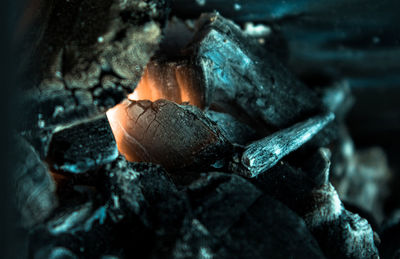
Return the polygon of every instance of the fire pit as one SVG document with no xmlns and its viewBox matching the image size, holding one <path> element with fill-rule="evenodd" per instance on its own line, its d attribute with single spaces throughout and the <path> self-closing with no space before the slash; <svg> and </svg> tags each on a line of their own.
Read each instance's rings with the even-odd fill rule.
<svg viewBox="0 0 400 259">
<path fill-rule="evenodd" d="M 359 69 L 346 70 L 346 65 L 333 63 L 320 52 L 334 42 L 322 25 L 308 34 L 314 36 L 323 33 L 324 47 L 318 50 L 313 40 L 308 47 L 297 24 L 319 18 L 324 22 L 332 22 L 329 14 L 324 21 L 320 13 L 326 11 L 326 5 L 313 0 L 308 3 L 278 3 L 266 1 L 157 1 L 153 0 L 59 1 L 36 1 L 21 28 L 23 62 L 20 71 L 24 119 L 14 137 L 20 159 L 16 176 L 17 200 L 21 228 L 29 231 L 26 256 L 30 258 L 302 258 L 388 258 L 400 253 L 400 243 L 391 239 L 399 233 L 400 220 L 395 212 L 400 206 L 396 200 L 390 209 L 383 207 L 386 201 L 395 200 L 398 194 L 389 187 L 399 176 L 390 169 L 383 148 L 356 149 L 350 136 L 346 119 L 354 101 L 354 76 L 370 71 L 359 63 Z M 337 9 L 345 11 L 345 4 L 338 0 Z"/>
</svg>

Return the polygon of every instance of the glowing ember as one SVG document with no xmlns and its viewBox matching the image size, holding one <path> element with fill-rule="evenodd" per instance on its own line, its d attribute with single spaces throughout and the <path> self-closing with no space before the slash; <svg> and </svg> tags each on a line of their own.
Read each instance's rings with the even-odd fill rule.
<svg viewBox="0 0 400 259">
<path fill-rule="evenodd" d="M 186 103 L 202 108 L 203 106 L 203 95 L 195 81 L 195 76 L 194 71 L 186 66 L 173 63 L 165 64 L 161 65 L 153 62 L 148 64 L 148 65 L 141 80 L 135 90 L 127 98 L 131 100 L 146 100 L 155 101 L 161 99 L 169 100 L 179 104 Z"/>
</svg>

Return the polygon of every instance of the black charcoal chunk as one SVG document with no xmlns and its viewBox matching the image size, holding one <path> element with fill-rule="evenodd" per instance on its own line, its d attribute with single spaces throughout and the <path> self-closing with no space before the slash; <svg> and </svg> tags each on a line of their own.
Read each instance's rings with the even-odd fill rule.
<svg viewBox="0 0 400 259">
<path fill-rule="evenodd" d="M 146 163 L 131 163 L 127 161 L 121 156 L 117 160 L 105 167 L 105 171 L 109 178 L 108 186 L 110 197 L 110 208 L 112 208 L 113 212 L 119 220 L 130 215 L 136 215 L 146 227 L 151 229 L 161 236 L 173 235 L 180 227 L 187 204 L 187 200 L 186 196 L 178 191 L 174 184 L 165 171 L 159 166 Z"/>
<path fill-rule="evenodd" d="M 30 236 L 30 247 L 31 251 L 45 251 L 48 249 L 52 250 L 58 247 L 62 247 L 67 249 L 74 253 L 79 258 L 99 258 L 101 255 L 111 253 L 123 254 L 130 249 L 136 249 L 141 252 L 140 247 L 146 247 L 145 243 L 139 242 L 138 237 L 132 235 L 132 231 L 140 235 L 143 241 L 147 240 L 146 233 L 139 221 L 133 218 L 128 222 L 119 222 L 114 220 L 108 204 L 101 205 L 97 205 L 92 201 L 87 201 L 86 203 L 60 208 L 57 212 L 52 215 L 51 219 L 44 224 L 34 228 Z M 131 242 L 130 246 L 126 246 L 125 242 Z"/>
<path fill-rule="evenodd" d="M 303 169 L 314 182 L 315 183 L 315 187 L 319 187 L 323 185 L 325 185 L 329 183 L 329 177 L 331 161 L 330 159 L 331 157 L 331 151 L 327 148 L 320 148 L 307 160 L 306 160 L 304 164 Z"/>
<path fill-rule="evenodd" d="M 18 136 L 14 137 L 16 146 L 15 149 L 17 158 L 14 179 L 16 187 L 16 204 L 21 217 L 20 224 L 23 226 L 28 228 L 41 222 L 49 216 L 51 212 L 55 209 L 58 203 L 55 192 L 56 186 L 47 167 L 40 159 L 33 147 L 24 139 Z"/>
<path fill-rule="evenodd" d="M 390 182 L 393 174 L 389 167 L 386 154 L 380 147 L 372 147 L 368 149 L 360 150 L 355 150 L 354 145 L 352 141 L 344 130 L 342 137 L 334 154 L 332 177 L 332 182 L 343 200 L 371 213 L 378 222 L 382 222 L 384 216 L 383 209 L 383 203 L 385 199 L 389 194 Z"/>
<path fill-rule="evenodd" d="M 220 173 L 208 173 L 191 184 L 188 188 L 188 193 L 193 209 L 194 216 L 208 229 L 212 235 L 219 237 L 225 234 L 241 216 L 257 199 L 262 194 L 256 187 L 239 176 L 235 175 Z"/>
<path fill-rule="evenodd" d="M 320 245 L 325 255 L 331 258 L 375 258 L 378 254 L 374 241 L 374 233 L 368 221 L 346 210 L 345 209 L 334 187 L 329 183 L 322 185 L 320 181 L 316 181 L 315 176 L 319 174 L 313 173 L 309 174 L 299 169 L 282 162 L 280 162 L 266 174 L 262 174 L 252 180 L 253 183 L 267 194 L 282 202 L 294 211 L 304 219 L 308 228 L 313 234 Z M 326 176 L 326 167 L 321 167 L 321 176 Z"/>
<path fill-rule="evenodd" d="M 325 258 L 316 241 L 307 228 L 303 220 L 294 212 L 281 203 L 266 195 L 264 195 L 257 200 L 228 231 L 228 233 L 221 237 L 222 247 L 215 256 L 218 258 Z"/>
<path fill-rule="evenodd" d="M 315 93 L 309 89 L 292 75 L 286 69 L 274 56 L 262 50 L 258 42 L 246 36 L 237 25 L 216 13 L 203 15 L 198 22 L 198 30 L 193 41 L 184 51 L 185 55 L 190 56 L 200 73 L 205 94 L 205 106 L 212 105 L 227 113 L 241 113 L 243 118 L 247 118 L 257 125 L 262 125 L 270 129 L 286 127 L 319 111 L 321 104 Z"/>
<path fill-rule="evenodd" d="M 172 258 L 180 259 L 199 258 L 213 258 L 214 252 L 218 246 L 218 239 L 210 233 L 207 229 L 197 218 L 186 217 L 180 231 L 180 234 L 175 243 L 172 250 Z"/>
<path fill-rule="evenodd" d="M 35 252 L 34 256 L 33 254 L 33 259 L 78 259 L 78 255 L 77 257 L 73 252 L 68 249 L 64 247 L 54 247 L 48 246 L 50 247 L 45 247 Z"/>
<path fill-rule="evenodd" d="M 233 170 L 237 170 L 237 173 L 247 177 L 254 177 L 266 171 L 275 165 L 285 156 L 294 151 L 308 141 L 324 128 L 328 123 L 334 119 L 334 113 L 330 113 L 322 116 L 317 116 L 309 119 L 306 121 L 298 123 L 289 128 L 277 132 L 263 139 L 252 143 L 246 147 L 241 157 L 239 164 L 232 163 Z"/>
<path fill-rule="evenodd" d="M 327 256 L 331 258 L 379 258 L 379 254 L 375 242 L 375 234 L 372 228 L 366 219 L 362 218 L 358 215 L 345 210 L 334 187 L 330 184 L 315 189 L 312 193 L 313 198 L 309 201 L 314 206 L 304 217 L 308 227 L 317 239 L 321 247 Z"/>
<path fill-rule="evenodd" d="M 118 156 L 118 152 L 117 145 L 108 121 L 105 115 L 95 119 L 72 126 L 61 130 L 55 133 L 52 138 L 47 159 L 55 170 L 59 171 L 63 171 L 71 173 L 81 173 L 95 169 L 100 166 L 114 161 Z"/>
<path fill-rule="evenodd" d="M 250 141 L 256 139 L 256 131 L 246 124 L 239 121 L 232 116 L 226 113 L 222 113 L 210 110 L 206 110 L 205 114 L 209 119 L 216 123 L 226 138 L 232 143 L 243 145 L 247 144 Z"/>
<path fill-rule="evenodd" d="M 260 190 L 283 203 L 291 209 L 295 211 L 300 215 L 302 215 L 308 210 L 311 205 L 309 200 L 311 191 L 315 188 L 315 181 L 305 172 L 298 168 L 292 166 L 286 162 L 281 161 L 266 174 L 261 174 L 257 177 L 251 179 L 253 184 L 255 184 Z"/>
</svg>

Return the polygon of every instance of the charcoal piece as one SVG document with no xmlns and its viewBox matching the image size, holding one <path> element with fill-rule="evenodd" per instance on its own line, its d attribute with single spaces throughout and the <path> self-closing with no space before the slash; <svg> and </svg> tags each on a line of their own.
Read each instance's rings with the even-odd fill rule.
<svg viewBox="0 0 400 259">
<path fill-rule="evenodd" d="M 153 230 L 161 237 L 175 234 L 178 230 L 182 221 L 184 212 L 187 207 L 187 199 L 185 195 L 178 192 L 174 184 L 161 166 L 144 163 L 130 163 L 120 156 L 116 161 L 105 166 L 106 173 L 109 178 L 108 188 L 110 197 L 109 202 L 109 206 L 112 210 L 115 217 L 119 220 L 130 215 L 136 215 L 146 227 Z"/>
<path fill-rule="evenodd" d="M 124 219 L 119 221 L 114 219 L 112 211 L 109 204 L 97 205 L 92 201 L 88 201 L 85 203 L 61 208 L 45 223 L 34 228 L 30 236 L 30 246 L 31 254 L 38 253 L 50 248 L 51 250 L 58 247 L 62 247 L 67 249 L 74 253 L 79 258 L 98 258 L 102 255 L 106 254 L 127 255 L 133 251 L 139 253 L 144 252 L 150 247 L 145 243 L 149 243 L 150 234 L 137 218 L 130 216 L 128 220 Z"/>
<path fill-rule="evenodd" d="M 257 200 L 229 230 L 228 233 L 221 237 L 222 248 L 216 254 L 216 258 L 325 258 L 316 241 L 308 230 L 303 220 L 294 212 L 281 203 L 266 195 L 264 195 Z"/>
<path fill-rule="evenodd" d="M 317 116 L 296 124 L 287 129 L 281 130 L 265 138 L 248 145 L 242 155 L 239 164 L 232 163 L 231 167 L 240 174 L 247 177 L 254 177 L 266 171 L 275 165 L 285 156 L 294 151 L 308 141 L 326 126 L 331 121 L 335 118 L 333 113 L 330 113 L 322 116 Z"/>
<path fill-rule="evenodd" d="M 185 55 L 189 56 L 201 75 L 201 83 L 205 93 L 205 106 L 212 105 L 227 113 L 240 113 L 242 118 L 248 118 L 256 125 L 263 126 L 270 130 L 286 127 L 299 121 L 320 110 L 321 104 L 315 93 L 302 84 L 289 73 L 286 69 L 274 56 L 264 52 L 257 41 L 248 37 L 231 21 L 224 18 L 217 13 L 203 15 L 198 22 L 198 30 L 193 41 L 184 51 Z"/>
<path fill-rule="evenodd" d="M 215 124 L 212 123 L 197 107 L 181 105 L 165 100 L 159 100 L 154 102 L 146 101 L 131 101 L 127 100 L 108 113 L 109 120 L 118 144 L 119 151 L 131 161 L 143 161 L 161 164 L 170 171 L 189 167 L 197 169 L 206 167 L 222 157 L 229 152 L 230 144 L 223 135 Z"/>
<path fill-rule="evenodd" d="M 50 147 L 47 159 L 55 170 L 59 171 L 63 171 L 71 173 L 83 173 L 97 168 L 102 165 L 114 161 L 118 156 L 118 148 L 108 121 L 106 116 L 104 115 L 89 121 L 78 124 L 55 132 L 51 141 Z"/>
<path fill-rule="evenodd" d="M 330 258 L 379 258 L 378 250 L 375 244 L 375 236 L 373 231 L 367 220 L 362 218 L 358 214 L 354 214 L 348 211 L 344 211 L 340 216 L 339 219 L 318 227 L 311 229 L 311 231 L 318 241 L 325 254 Z"/>
<path fill-rule="evenodd" d="M 315 187 L 315 180 L 308 174 L 299 168 L 292 166 L 286 162 L 281 161 L 267 173 L 258 175 L 257 177 L 251 179 L 252 183 L 265 193 L 278 200 L 300 215 L 302 215 L 307 212 L 312 205 L 310 202 L 311 197 L 310 193 Z"/>
<path fill-rule="evenodd" d="M 329 177 L 331 161 L 330 162 L 331 152 L 328 148 L 320 148 L 307 160 L 306 160 L 302 168 L 314 182 L 316 188 L 320 187 L 329 183 Z"/>
<path fill-rule="evenodd" d="M 34 149 L 27 141 L 20 137 L 14 136 L 15 142 L 16 161 L 15 159 L 16 168 L 14 178 L 16 190 L 16 204 L 21 217 L 20 223 L 24 227 L 28 228 L 41 222 L 49 216 L 51 212 L 55 209 L 58 203 L 55 192 L 56 187 L 48 169 L 40 159 L 38 155 Z"/>
<path fill-rule="evenodd" d="M 380 255 L 384 258 L 399 258 L 394 256 L 400 256 L 399 250 L 400 252 L 400 238 L 399 240 L 400 232 L 400 210 L 396 210 L 396 211 L 386 219 L 382 225 L 382 228 L 379 234 L 381 242 L 379 249 Z"/>
<path fill-rule="evenodd" d="M 107 217 L 106 211 L 106 207 L 103 206 L 95 209 L 93 203 L 87 201 L 87 203 L 65 210 L 58 214 L 57 216 L 46 223 L 48 231 L 53 235 L 59 235 L 68 233 L 73 234 L 80 231 L 85 231 L 87 232 L 92 229 L 95 222 L 99 224 L 103 224 Z"/>
<path fill-rule="evenodd" d="M 49 247 L 42 248 L 42 249 L 38 251 L 33 255 L 33 259 L 78 259 L 78 255 L 77 257 L 73 252 L 66 248 L 62 247 L 53 247 L 49 246 Z"/>
<path fill-rule="evenodd" d="M 311 203 L 314 206 L 304 216 L 307 225 L 313 234 L 317 239 L 321 247 L 327 256 L 331 258 L 378 258 L 379 256 L 377 248 L 375 244 L 375 234 L 367 220 L 362 218 L 358 214 L 354 214 L 344 209 L 343 205 L 336 191 L 332 185 L 328 184 L 318 189 L 313 190 Z"/>
<path fill-rule="evenodd" d="M 191 184 L 188 188 L 188 195 L 192 205 L 194 215 L 206 228 L 213 235 L 218 237 L 223 236 L 250 206 L 260 197 L 261 193 L 256 187 L 239 176 L 221 173 L 208 173 Z"/>
<path fill-rule="evenodd" d="M 352 141 L 345 131 L 338 148 L 334 154 L 335 156 L 332 179 L 333 184 L 337 188 L 338 192 L 343 200 L 359 207 L 371 213 L 379 224 L 383 219 L 383 202 L 389 193 L 390 180 L 393 174 L 390 170 L 385 152 L 381 148 L 375 147 L 363 150 L 355 150 Z"/>
<path fill-rule="evenodd" d="M 305 220 L 307 226 L 316 238 L 326 256 L 330 258 L 366 258 L 377 256 L 377 251 L 374 241 L 374 233 L 371 227 L 366 220 L 344 209 L 343 205 L 335 189 L 330 183 L 322 185 L 315 178 L 315 174 L 309 174 L 297 168 L 292 167 L 286 163 L 280 162 L 266 174 L 262 174 L 251 180 L 255 185 L 265 193 L 270 195 L 280 201 L 293 210 Z M 323 169 L 320 174 L 324 175 L 325 170 Z"/>
<path fill-rule="evenodd" d="M 207 117 L 218 125 L 221 131 L 228 140 L 232 143 L 243 145 L 247 144 L 250 141 L 255 140 L 256 136 L 256 131 L 249 126 L 237 120 L 231 115 L 210 110 L 204 112 Z"/>
<path fill-rule="evenodd" d="M 24 62 L 20 77 L 24 88 L 22 94 L 24 120 L 20 120 L 22 131 L 34 131 L 35 135 L 40 134 L 43 129 L 52 129 L 56 126 L 64 126 L 99 114 L 119 103 L 126 95 L 132 91 L 140 79 L 144 68 L 158 47 L 168 11 L 168 1 L 149 1 L 135 0 L 122 3 L 116 0 L 98 1 L 47 1 L 42 6 L 46 15 L 40 16 L 38 33 L 29 39 L 29 53 L 23 58 Z"/>
<path fill-rule="evenodd" d="M 198 219 L 194 218 L 185 218 L 184 222 L 180 231 L 180 234 L 175 243 L 172 250 L 172 258 L 181 259 L 188 258 L 213 258 L 214 254 L 217 249 L 218 245 L 218 239 L 211 234 L 207 229 Z"/>
</svg>

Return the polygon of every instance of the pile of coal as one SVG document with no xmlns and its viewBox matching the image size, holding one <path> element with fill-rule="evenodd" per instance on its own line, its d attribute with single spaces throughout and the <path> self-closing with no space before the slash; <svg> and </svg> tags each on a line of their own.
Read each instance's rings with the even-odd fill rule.
<svg viewBox="0 0 400 259">
<path fill-rule="evenodd" d="M 190 9 L 183 16 L 182 11 L 191 1 L 175 1 L 171 8 L 168 1 L 109 1 L 74 1 L 43 3 L 38 18 L 40 37 L 36 38 L 25 68 L 35 76 L 24 83 L 23 98 L 27 120 L 23 120 L 15 137 L 20 162 L 15 175 L 17 206 L 20 213 L 21 228 L 28 232 L 26 257 L 33 258 L 326 258 L 392 258 L 400 253 L 398 212 L 385 210 L 384 204 L 393 194 L 388 188 L 392 175 L 384 151 L 378 148 L 357 150 L 348 132 L 345 119 L 353 101 L 348 81 L 340 77 L 318 87 L 298 78 L 291 70 L 287 54 L 291 42 L 276 30 L 277 10 L 272 3 L 261 10 L 256 9 L 256 1 L 236 1 L 232 8 L 239 13 L 236 18 L 223 6 L 218 6 L 231 20 L 217 13 L 204 13 L 195 21 Z M 297 4 L 280 17 L 308 11 L 303 4 Z M 205 9 L 224 1 L 195 1 Z M 255 21 L 262 16 L 270 22 L 259 25 L 234 23 Z M 313 11 L 322 10 L 323 4 L 310 1 Z"/>
</svg>

